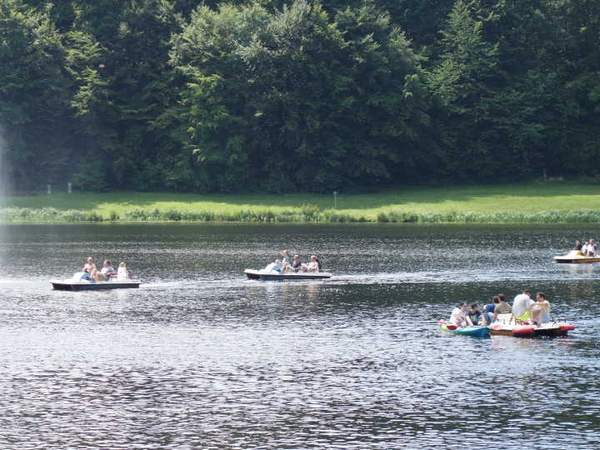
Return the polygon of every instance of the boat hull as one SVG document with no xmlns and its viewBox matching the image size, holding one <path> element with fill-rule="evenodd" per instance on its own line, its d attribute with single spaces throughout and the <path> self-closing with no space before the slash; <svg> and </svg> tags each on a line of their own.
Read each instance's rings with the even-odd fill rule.
<svg viewBox="0 0 600 450">
<path fill-rule="evenodd" d="M 573 325 L 565 324 L 558 324 L 555 326 L 544 326 L 540 327 L 534 326 L 506 326 L 491 324 L 490 331 L 491 335 L 497 335 L 518 337 L 527 338 L 556 337 L 567 336 L 569 331 L 573 330 L 575 328 Z"/>
<path fill-rule="evenodd" d="M 557 263 L 578 264 L 582 264 L 599 263 L 600 261 L 600 257 L 589 257 L 571 258 L 564 256 L 560 257 L 554 257 L 554 261 Z"/>
<path fill-rule="evenodd" d="M 452 334 L 476 337 L 488 337 L 490 334 L 490 329 L 486 326 L 474 326 L 458 328 L 449 328 L 447 324 L 443 323 L 439 326 L 441 330 Z"/>
<path fill-rule="evenodd" d="M 283 273 L 279 274 L 275 273 L 267 273 L 251 269 L 246 269 L 244 272 L 249 279 L 256 280 L 270 281 L 283 280 L 316 280 L 329 279 L 332 275 L 329 273 L 324 272 L 316 273 L 307 272 L 289 273 Z"/>
<path fill-rule="evenodd" d="M 600 261 L 600 256 L 584 256 L 581 252 L 577 251 L 571 251 L 566 255 L 560 256 L 556 256 L 553 258 L 556 263 L 578 264 L 582 264 L 599 263 Z"/>
<path fill-rule="evenodd" d="M 50 281 L 54 290 L 69 291 L 82 291 L 103 290 L 118 289 L 139 288 L 141 282 L 137 281 L 115 281 L 91 283 L 74 282 L 70 282 Z"/>
</svg>

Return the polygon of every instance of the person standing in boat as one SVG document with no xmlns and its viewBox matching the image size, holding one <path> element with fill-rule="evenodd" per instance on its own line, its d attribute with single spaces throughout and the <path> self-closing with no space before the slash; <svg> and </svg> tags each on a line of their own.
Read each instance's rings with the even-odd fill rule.
<svg viewBox="0 0 600 450">
<path fill-rule="evenodd" d="M 531 298 L 531 292 L 529 289 L 525 289 L 522 293 L 516 296 L 513 302 L 512 311 L 514 318 L 518 321 L 525 322 L 530 319 L 530 310 L 534 302 Z"/>
</svg>

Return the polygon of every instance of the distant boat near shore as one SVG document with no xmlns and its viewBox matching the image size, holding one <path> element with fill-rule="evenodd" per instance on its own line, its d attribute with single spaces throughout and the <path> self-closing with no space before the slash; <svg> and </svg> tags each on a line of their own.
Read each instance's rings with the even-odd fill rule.
<svg viewBox="0 0 600 450">
<path fill-rule="evenodd" d="M 600 256 L 586 256 L 582 254 L 580 250 L 571 250 L 568 254 L 561 256 L 556 256 L 553 258 L 555 262 L 559 263 L 582 264 L 596 263 L 600 262 Z"/>
<path fill-rule="evenodd" d="M 332 277 L 332 273 L 322 272 L 291 272 L 279 273 L 271 271 L 258 270 L 250 269 L 246 269 L 244 272 L 249 279 L 256 280 L 270 281 L 279 280 L 311 280 L 328 279 Z"/>
<path fill-rule="evenodd" d="M 111 281 L 90 283 L 86 281 L 59 281 L 51 280 L 50 282 L 54 290 L 71 291 L 81 291 L 104 290 L 116 289 L 139 288 L 141 282 L 136 280 L 120 281 Z"/>
</svg>

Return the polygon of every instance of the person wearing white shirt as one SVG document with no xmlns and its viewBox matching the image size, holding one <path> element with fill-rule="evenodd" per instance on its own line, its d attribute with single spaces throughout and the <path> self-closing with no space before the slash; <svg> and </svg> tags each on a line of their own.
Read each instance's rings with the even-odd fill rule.
<svg viewBox="0 0 600 450">
<path fill-rule="evenodd" d="M 521 294 L 517 295 L 514 299 L 512 309 L 512 313 L 516 320 L 525 321 L 529 320 L 530 316 L 530 310 L 534 302 L 531 298 L 531 292 L 529 289 L 525 289 Z"/>
<path fill-rule="evenodd" d="M 540 325 L 551 321 L 550 314 L 550 304 L 547 299 L 545 294 L 540 292 L 541 293 L 537 293 L 535 302 L 531 309 L 531 316 L 532 320 L 535 324 Z"/>
<path fill-rule="evenodd" d="M 467 314 L 467 310 L 468 306 L 466 303 L 460 303 L 457 307 L 453 309 L 449 322 L 450 324 L 454 324 L 458 327 L 472 326 L 473 324 Z"/>
<path fill-rule="evenodd" d="M 117 273 L 117 280 L 120 281 L 125 281 L 129 279 L 129 272 L 128 272 L 126 264 L 122 261 L 119 265 Z"/>
<path fill-rule="evenodd" d="M 111 261 L 109 260 L 105 260 L 102 267 L 101 272 L 106 278 L 107 280 L 111 278 L 110 277 L 118 275 L 117 274 L 117 272 L 112 265 Z"/>
<path fill-rule="evenodd" d="M 595 239 L 590 239 L 587 244 L 587 248 L 585 252 L 584 253 L 585 255 L 593 257 L 596 256 L 597 246 L 594 240 Z"/>
</svg>

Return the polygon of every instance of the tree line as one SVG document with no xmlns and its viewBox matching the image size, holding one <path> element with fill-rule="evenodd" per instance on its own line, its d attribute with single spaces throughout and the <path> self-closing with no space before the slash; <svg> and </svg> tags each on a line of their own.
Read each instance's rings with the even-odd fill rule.
<svg viewBox="0 0 600 450">
<path fill-rule="evenodd" d="M 600 7 L 598 0 L 258 0 L 225 2 L 188 0 L 3 0 L 0 4 L 0 141 L 4 142 L 3 165 L 14 190 L 36 190 L 48 183 L 64 185 L 70 180 L 78 190 L 120 189 L 213 192 L 263 191 L 267 192 L 326 191 L 424 183 L 495 182 L 545 176 L 596 175 L 600 146 Z"/>
</svg>

